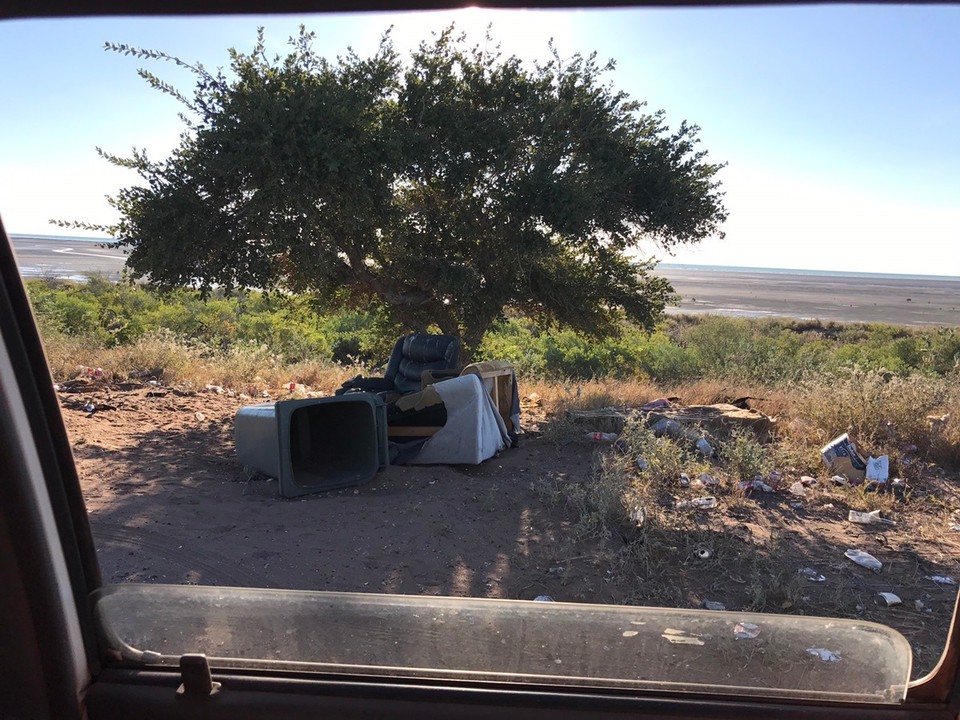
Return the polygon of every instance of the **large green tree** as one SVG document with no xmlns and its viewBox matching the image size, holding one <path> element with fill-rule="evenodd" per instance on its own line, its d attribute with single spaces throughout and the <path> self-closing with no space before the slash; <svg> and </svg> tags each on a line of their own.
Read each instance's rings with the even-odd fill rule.
<svg viewBox="0 0 960 720">
<path fill-rule="evenodd" d="M 561 59 L 551 46 L 548 60 L 532 67 L 485 46 L 472 46 L 452 28 L 424 42 L 404 62 L 385 33 L 376 53 L 365 60 L 352 52 L 329 62 L 312 49 L 313 34 L 301 29 L 286 57 L 267 57 L 262 30 L 250 55 L 231 50 L 229 72 L 214 73 L 159 52 L 108 43 L 110 49 L 144 58 L 172 61 L 196 74 L 196 88 L 187 96 L 145 69 L 139 72 L 154 88 L 178 98 L 186 107 L 181 144 L 168 158 L 156 162 L 137 149 L 127 158 L 99 151 L 109 162 L 136 170 L 145 182 L 121 190 L 112 202 L 121 214 L 117 225 L 102 228 L 129 251 L 128 268 L 160 286 L 251 287 L 312 292 L 334 304 L 384 307 L 396 321 L 411 328 L 435 325 L 475 348 L 487 330 L 511 308 L 546 324 L 559 324 L 599 336 L 615 334 L 624 318 L 650 329 L 674 295 L 668 281 L 652 274 L 655 262 L 636 258 L 637 243 L 646 238 L 666 249 L 715 235 L 726 216 L 715 165 L 696 147 L 698 127 L 684 123 L 671 131 L 662 111 L 650 113 L 603 79 L 614 64 L 599 65 L 594 55 Z"/>
</svg>

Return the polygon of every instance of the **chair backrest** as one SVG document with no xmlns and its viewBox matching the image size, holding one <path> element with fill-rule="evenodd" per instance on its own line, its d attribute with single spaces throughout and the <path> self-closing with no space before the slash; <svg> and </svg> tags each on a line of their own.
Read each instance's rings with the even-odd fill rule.
<svg viewBox="0 0 960 720">
<path fill-rule="evenodd" d="M 397 341 L 390 358 L 384 377 L 393 382 L 398 392 L 403 393 L 418 392 L 421 388 L 421 376 L 424 370 L 456 369 L 459 358 L 459 340 L 453 336 L 416 333 L 404 337 Z"/>
</svg>

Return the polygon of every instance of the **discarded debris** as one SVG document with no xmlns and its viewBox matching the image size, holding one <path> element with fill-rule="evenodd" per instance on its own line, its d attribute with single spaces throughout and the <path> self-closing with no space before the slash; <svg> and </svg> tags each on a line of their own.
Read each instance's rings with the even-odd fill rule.
<svg viewBox="0 0 960 720">
<path fill-rule="evenodd" d="M 725 611 L 726 607 L 723 603 L 715 601 L 704 601 L 703 605 L 705 609 L 713 611 Z"/>
<path fill-rule="evenodd" d="M 872 457 L 868 457 L 866 471 L 866 480 L 884 484 L 889 478 L 889 460 L 888 456 L 883 456 L 876 458 Z"/>
<path fill-rule="evenodd" d="M 717 505 L 717 501 L 715 497 L 711 496 L 706 496 L 678 502 L 676 507 L 679 509 L 704 509 L 715 508 Z"/>
<path fill-rule="evenodd" d="M 681 435 L 695 442 L 706 435 L 711 438 L 722 438 L 728 436 L 733 429 L 740 427 L 752 430 L 760 442 L 768 442 L 774 422 L 771 418 L 756 410 L 746 409 L 730 404 L 716 404 L 712 405 L 696 405 L 676 408 L 670 407 L 654 408 L 647 411 L 647 423 L 656 435 L 661 427 L 660 434 Z M 665 420 L 668 424 L 661 425 Z"/>
<path fill-rule="evenodd" d="M 639 470 L 643 471 L 649 468 L 649 462 L 643 458 L 637 458 L 636 464 Z"/>
<path fill-rule="evenodd" d="M 703 646 L 704 642 L 698 636 L 683 630 L 679 630 L 670 628 L 666 628 L 662 634 L 663 638 L 674 644 L 685 644 Z"/>
<path fill-rule="evenodd" d="M 859 524 L 868 525 L 879 524 L 894 525 L 894 521 L 880 517 L 880 510 L 865 512 L 850 510 L 848 514 L 848 521 Z"/>
<path fill-rule="evenodd" d="M 806 488 L 802 482 L 799 481 L 792 484 L 789 489 L 790 493 L 796 496 L 800 497 L 804 497 L 808 494 Z"/>
<path fill-rule="evenodd" d="M 712 556 L 712 552 L 710 549 L 703 547 L 696 549 L 696 554 L 699 559 L 704 560 L 710 559 Z"/>
<path fill-rule="evenodd" d="M 817 482 L 816 478 L 807 475 L 803 475 L 800 479 L 800 483 L 805 486 L 810 486 L 816 484 Z"/>
<path fill-rule="evenodd" d="M 594 442 L 613 442 L 617 440 L 619 436 L 615 433 L 601 432 L 587 432 L 587 438 Z"/>
<path fill-rule="evenodd" d="M 952 531 L 960 531 L 960 523 L 953 522 L 948 528 Z"/>
<path fill-rule="evenodd" d="M 638 505 L 630 512 L 629 519 L 635 524 L 637 528 L 642 528 L 646 520 L 646 512 L 643 506 Z"/>
<path fill-rule="evenodd" d="M 734 635 L 736 640 L 747 639 L 754 639 L 760 634 L 760 626 L 752 623 L 737 623 L 734 628 Z"/>
<path fill-rule="evenodd" d="M 864 480 L 867 468 L 867 460 L 863 455 L 856 443 L 846 433 L 834 439 L 820 450 L 823 461 L 834 475 L 843 476 L 847 481 L 858 484 Z"/>
<path fill-rule="evenodd" d="M 876 558 L 867 552 L 857 549 L 848 549 L 845 553 L 846 557 L 855 563 L 861 566 L 871 570 L 877 573 L 881 572 L 882 568 L 882 563 Z"/>
<path fill-rule="evenodd" d="M 648 402 L 641 407 L 641 411 L 646 412 L 659 409 L 674 407 L 672 402 L 666 398 L 661 398 Z"/>
<path fill-rule="evenodd" d="M 816 657 L 825 662 L 841 662 L 841 656 L 834 652 L 824 648 L 808 648 L 807 653 Z"/>
<path fill-rule="evenodd" d="M 901 604 L 902 602 L 901 598 L 895 594 L 890 592 L 880 592 L 879 595 L 885 602 L 888 607 Z"/>
<path fill-rule="evenodd" d="M 84 405 L 83 410 L 88 413 L 92 415 L 97 409 L 97 405 L 91 402 Z"/>
<path fill-rule="evenodd" d="M 717 485 L 719 481 L 714 476 L 705 473 L 700 475 L 695 482 L 696 485 L 705 486 L 713 486 Z"/>
<path fill-rule="evenodd" d="M 759 475 L 758 477 L 750 481 L 743 481 L 738 484 L 738 488 L 745 493 L 748 493 L 759 490 L 768 493 L 774 492 L 774 488 L 766 483 Z"/>
<path fill-rule="evenodd" d="M 224 394 L 224 389 L 222 386 L 210 384 L 206 384 L 204 389 L 209 392 L 212 392 L 216 394 Z"/>
<path fill-rule="evenodd" d="M 622 632 L 622 636 L 626 638 L 630 638 L 639 635 L 639 631 L 631 630 L 627 630 Z"/>
<path fill-rule="evenodd" d="M 824 582 L 827 578 L 812 567 L 803 567 L 798 570 L 798 574 L 813 582 Z"/>
<path fill-rule="evenodd" d="M 296 392 L 302 392 L 306 391 L 306 386 L 300 383 L 294 382 L 290 382 L 285 385 L 286 390 L 291 393 Z"/>
<path fill-rule="evenodd" d="M 691 483 L 688 474 L 682 472 L 679 481 L 681 487 L 689 487 Z"/>
<path fill-rule="evenodd" d="M 553 598 L 547 595 L 539 595 L 534 598 L 534 601 L 539 602 L 554 602 Z"/>
<path fill-rule="evenodd" d="M 199 421 L 203 422 L 206 418 L 205 414 L 199 411 L 198 411 L 194 413 L 194 417 Z"/>
<path fill-rule="evenodd" d="M 934 582 L 941 585 L 946 585 L 955 586 L 959 583 L 952 577 L 948 576 L 939 576 L 935 575 L 933 576 L 925 576 L 925 578 Z"/>
<path fill-rule="evenodd" d="M 700 438 L 696 443 L 696 449 L 699 454 L 706 458 L 712 457 L 714 454 L 714 450 L 711 444 L 704 438 Z"/>
</svg>

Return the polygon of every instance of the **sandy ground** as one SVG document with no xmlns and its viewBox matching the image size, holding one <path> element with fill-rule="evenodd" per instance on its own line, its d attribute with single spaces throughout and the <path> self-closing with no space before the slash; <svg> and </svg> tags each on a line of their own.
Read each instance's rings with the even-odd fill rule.
<svg viewBox="0 0 960 720">
<path fill-rule="evenodd" d="M 960 280 L 844 277 L 775 273 L 690 270 L 660 268 L 657 273 L 669 279 L 682 299 L 679 307 L 671 312 L 719 314 L 742 317 L 784 317 L 852 322 L 879 322 L 897 325 L 920 326 L 954 326 L 960 323 Z"/>
<path fill-rule="evenodd" d="M 478 466 L 390 467 L 359 488 L 289 500 L 278 498 L 276 483 L 262 477 L 250 478 L 236 462 L 232 440 L 233 418 L 243 399 L 153 387 L 79 385 L 60 393 L 64 418 L 72 441 L 105 583 L 149 582 L 531 599 L 544 593 L 559 601 L 654 604 L 701 607 L 705 600 L 721 601 L 731 610 L 745 610 L 760 592 L 770 592 L 772 609 L 809 614 L 832 614 L 878 621 L 902 631 L 914 646 L 916 674 L 930 669 L 940 655 L 957 588 L 937 585 L 925 575 L 959 575 L 958 543 L 940 522 L 932 531 L 930 516 L 901 514 L 895 527 L 869 530 L 845 522 L 847 508 L 828 495 L 794 508 L 785 492 L 722 502 L 719 508 L 694 514 L 692 530 L 679 532 L 656 549 L 665 565 L 653 576 L 639 567 L 616 565 L 612 552 L 629 539 L 586 537 L 575 532 L 575 515 L 561 504 L 547 502 L 542 489 L 545 478 L 590 482 L 598 446 L 575 442 L 559 446 L 529 434 L 518 447 Z M 859 568 L 842 556 L 848 547 L 867 549 L 886 564 L 880 576 Z M 954 481 L 931 477 L 928 484 L 943 508 L 960 506 Z M 824 583 L 796 582 L 793 568 L 814 566 L 828 578 Z M 785 539 L 779 557 L 763 559 L 765 543 L 775 534 Z M 785 566 L 792 592 L 769 586 L 773 572 Z M 904 604 L 888 608 L 877 603 L 877 591 L 896 591 Z M 706 545 L 714 557 L 700 561 L 695 552 Z M 91 415 L 82 408 L 92 401 L 100 408 Z M 779 605 L 781 594 L 796 603 Z"/>
</svg>

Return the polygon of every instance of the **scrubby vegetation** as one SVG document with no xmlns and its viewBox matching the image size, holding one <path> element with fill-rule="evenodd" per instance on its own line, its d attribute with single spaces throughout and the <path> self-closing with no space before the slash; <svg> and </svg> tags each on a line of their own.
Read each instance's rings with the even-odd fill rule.
<svg viewBox="0 0 960 720">
<path fill-rule="evenodd" d="M 159 367 L 170 377 L 179 377 L 195 359 L 228 359 L 235 366 L 240 355 L 250 357 L 248 382 L 274 365 L 309 364 L 378 366 L 386 360 L 395 338 L 404 331 L 373 312 L 329 311 L 313 297 L 251 292 L 216 294 L 204 302 L 196 292 L 184 290 L 161 294 L 141 286 L 92 279 L 86 283 L 49 280 L 28 281 L 28 289 L 47 345 L 55 378 L 71 374 L 76 364 L 95 364 L 95 356 L 114 357 L 116 373 Z M 583 381 L 598 377 L 647 381 L 669 385 L 707 378 L 733 383 L 773 386 L 803 382 L 826 375 L 841 375 L 854 366 L 864 372 L 883 371 L 884 377 L 947 377 L 955 375 L 960 357 L 960 334 L 954 329 L 914 330 L 878 325 L 857 325 L 779 320 L 753 320 L 701 316 L 668 318 L 650 335 L 628 324 L 619 337 L 601 343 L 571 331 L 543 330 L 521 317 L 509 317 L 486 336 L 479 355 L 513 361 L 527 379 Z M 120 352 L 119 348 L 139 348 L 138 352 Z"/>
</svg>

